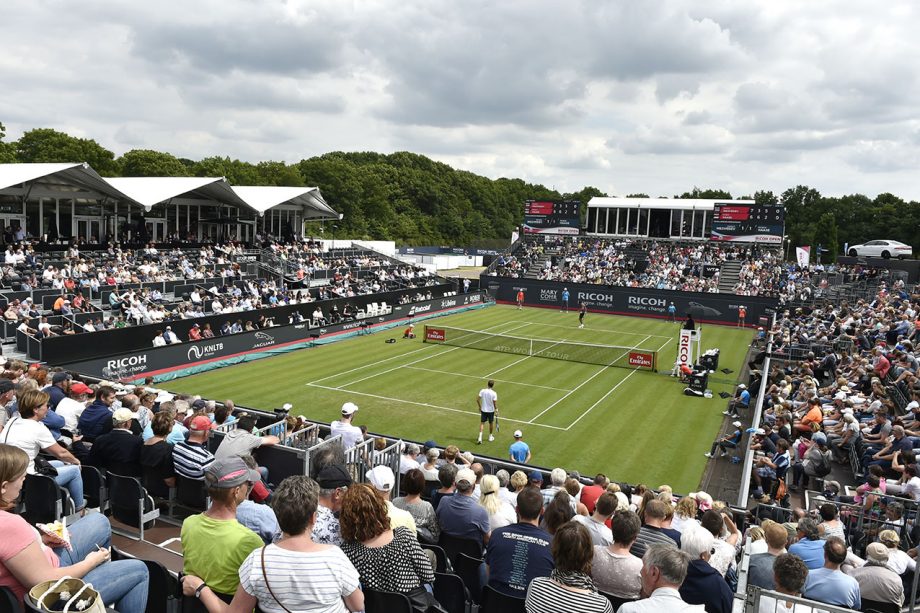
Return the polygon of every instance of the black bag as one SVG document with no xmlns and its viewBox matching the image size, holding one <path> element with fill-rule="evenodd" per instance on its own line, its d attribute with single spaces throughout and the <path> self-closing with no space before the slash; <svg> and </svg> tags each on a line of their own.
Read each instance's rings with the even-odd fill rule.
<svg viewBox="0 0 920 613">
<path fill-rule="evenodd" d="M 826 456 L 822 455 L 820 460 L 815 461 L 812 466 L 812 470 L 816 476 L 822 478 L 828 475 L 831 471 L 831 466 Z"/>
<path fill-rule="evenodd" d="M 58 476 L 58 470 L 46 459 L 42 455 L 37 455 L 34 461 L 34 466 L 36 474 L 53 478 Z"/>
<path fill-rule="evenodd" d="M 432 593 L 427 590 L 423 587 L 419 587 L 406 594 L 413 608 L 416 613 L 448 613 L 434 597 Z"/>
</svg>

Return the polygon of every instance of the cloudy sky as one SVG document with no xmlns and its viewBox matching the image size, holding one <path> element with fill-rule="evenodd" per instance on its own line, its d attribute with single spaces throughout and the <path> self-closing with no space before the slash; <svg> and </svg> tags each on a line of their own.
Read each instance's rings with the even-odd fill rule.
<svg viewBox="0 0 920 613">
<path fill-rule="evenodd" d="M 697 186 L 726 188 L 735 195 L 807 184 L 828 195 L 889 192 L 920 200 L 920 86 L 920 8 L 915 2 L 895 0 L 879 3 L 728 1 L 452 1 L 160 0 L 156 2 L 5 0 L 0 58 L 0 118 L 12 140 L 29 128 L 50 127 L 95 139 L 118 154 L 134 148 L 152 148 L 195 159 L 212 155 L 293 161 L 335 150 L 412 151 L 491 177 L 519 177 L 569 191 L 591 184 L 615 196 L 635 192 L 669 196 Z"/>
</svg>

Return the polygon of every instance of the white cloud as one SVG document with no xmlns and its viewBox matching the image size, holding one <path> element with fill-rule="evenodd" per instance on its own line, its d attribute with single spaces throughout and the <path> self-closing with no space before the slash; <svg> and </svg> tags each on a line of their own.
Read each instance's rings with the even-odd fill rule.
<svg viewBox="0 0 920 613">
<path fill-rule="evenodd" d="M 697 186 L 725 188 L 739 195 L 803 183 L 829 194 L 893 192 L 905 198 L 920 198 L 913 172 L 920 158 L 920 123 L 915 112 L 920 86 L 912 60 L 920 55 L 918 7 L 906 0 L 841 7 L 830 0 L 798 3 L 675 0 L 664 4 L 530 1 L 442 3 L 417 0 L 346 3 L 339 0 L 287 0 L 278 4 L 243 0 L 141 3 L 87 0 L 77 10 L 49 1 L 9 0 L 4 4 L 4 52 L 0 56 L 0 116 L 11 139 L 32 128 L 51 127 L 94 139 L 119 153 L 135 147 L 154 148 L 192 159 L 217 154 L 248 160 L 275 159 L 296 160 L 334 150 L 411 150 L 487 176 L 519 177 L 570 192 L 590 184 L 613 193 L 675 194 Z"/>
</svg>

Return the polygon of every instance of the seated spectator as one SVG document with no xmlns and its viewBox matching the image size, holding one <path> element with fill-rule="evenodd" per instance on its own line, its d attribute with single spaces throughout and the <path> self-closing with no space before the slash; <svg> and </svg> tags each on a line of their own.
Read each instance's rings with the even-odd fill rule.
<svg viewBox="0 0 920 613">
<path fill-rule="evenodd" d="M 83 411 L 78 420 L 78 426 L 86 442 L 92 442 L 98 437 L 112 429 L 112 411 L 111 407 L 116 398 L 116 392 L 114 388 L 103 384 L 97 389 L 94 401 Z"/>
<path fill-rule="evenodd" d="M 413 517 L 408 511 L 402 510 L 394 506 L 390 500 L 390 496 L 395 483 L 395 476 L 389 467 L 381 465 L 370 470 L 366 475 L 367 479 L 385 505 L 393 528 L 402 526 L 408 528 L 414 536 L 417 532 L 416 524 Z"/>
<path fill-rule="evenodd" d="M 773 576 L 772 582 L 775 586 L 775 591 L 784 594 L 796 597 L 802 597 L 802 590 L 808 576 L 809 572 L 803 561 L 793 554 L 783 553 L 775 559 L 772 570 Z M 760 601 L 760 613 L 774 613 L 785 610 L 793 610 L 797 612 L 801 609 L 810 611 L 814 609 L 786 601 L 781 601 L 766 595 L 762 595 Z"/>
<path fill-rule="evenodd" d="M 781 524 L 772 521 L 766 522 L 762 526 L 767 547 L 767 552 L 750 555 L 747 583 L 769 590 L 775 590 L 773 566 L 777 558 L 786 553 L 786 546 L 788 534 Z"/>
<path fill-rule="evenodd" d="M 645 599 L 625 603 L 619 607 L 617 613 L 652 613 L 664 611 L 671 612 L 702 613 L 704 607 L 700 605 L 690 605 L 682 600 L 678 589 L 684 582 L 690 560 L 689 555 L 681 551 L 671 543 L 661 542 L 649 544 L 642 559 L 643 564 L 641 578 L 643 595 L 647 595 Z"/>
<path fill-rule="evenodd" d="M 703 604 L 707 613 L 731 613 L 733 598 L 732 592 L 719 570 L 711 565 L 710 560 L 715 539 L 711 533 L 702 526 L 698 527 L 691 526 L 681 534 L 681 550 L 690 556 L 686 577 L 679 590 L 681 598 L 688 604 Z"/>
<path fill-rule="evenodd" d="M 340 546 L 342 542 L 338 513 L 340 512 L 345 493 L 353 482 L 349 472 L 344 464 L 327 464 L 319 470 L 316 481 L 319 487 L 319 495 L 315 521 L 312 528 L 312 537 L 315 542 L 321 544 L 328 544 Z"/>
<path fill-rule="evenodd" d="M 727 435 L 713 442 L 710 451 L 704 454 L 706 458 L 711 458 L 715 457 L 716 449 L 720 450 L 720 457 L 724 457 L 728 455 L 728 449 L 736 449 L 740 442 L 743 435 L 742 424 L 739 420 L 732 423 L 734 430 L 731 435 Z"/>
<path fill-rule="evenodd" d="M 688 496 L 684 496 L 676 504 L 671 522 L 670 528 L 681 533 L 690 525 L 700 525 L 696 518 L 698 509 L 697 503 L 695 499 Z"/>
<path fill-rule="evenodd" d="M 369 589 L 406 594 L 410 599 L 422 598 L 431 603 L 433 599 L 423 586 L 434 582 L 434 572 L 428 557 L 419 544 L 413 532 L 404 526 L 391 527 L 386 505 L 373 486 L 366 484 L 355 484 L 346 492 L 340 517 L 343 540 L 342 550 L 358 571 L 362 587 Z"/>
<path fill-rule="evenodd" d="M 859 583 L 851 577 L 843 573 L 840 568 L 847 556 L 847 548 L 843 540 L 836 537 L 832 537 L 824 542 L 824 567 L 810 568 L 803 592 L 805 598 L 829 604 L 855 609 L 861 609 L 861 599 Z M 789 550 L 793 553 L 794 544 Z"/>
<path fill-rule="evenodd" d="M 54 440 L 49 430 L 41 422 L 45 414 L 49 410 L 47 405 L 48 395 L 38 390 L 26 390 L 19 393 L 17 397 L 18 414 L 9 420 L 0 434 L 0 442 L 20 448 L 28 455 L 29 461 L 27 469 L 28 474 L 36 474 L 35 459 L 41 450 L 58 458 L 49 462 L 58 470 L 54 479 L 57 484 L 67 489 L 78 512 L 84 508 L 83 484 L 80 468 L 80 461 L 67 450 Z"/>
<path fill-rule="evenodd" d="M 400 457 L 399 471 L 402 476 L 411 469 L 418 469 L 422 466 L 418 461 L 418 456 L 420 455 L 421 451 L 418 445 L 413 443 L 404 444 L 403 451 Z"/>
<path fill-rule="evenodd" d="M 154 415 L 150 425 L 153 436 L 145 441 L 141 447 L 139 460 L 144 474 L 144 485 L 152 495 L 164 498 L 168 496 L 168 488 L 175 487 L 176 482 L 173 455 L 173 446 L 166 442 L 166 438 L 171 431 L 174 421 L 170 411 L 161 411 Z"/>
<path fill-rule="evenodd" d="M 437 544 L 440 533 L 440 529 L 434 509 L 430 503 L 420 498 L 425 486 L 424 474 L 417 468 L 408 471 L 402 478 L 402 483 L 406 492 L 405 496 L 392 500 L 395 508 L 410 512 L 415 522 L 419 540 L 426 543 Z"/>
<path fill-rule="evenodd" d="M 204 512 L 188 517 L 183 522 L 180 535 L 183 552 L 183 570 L 185 574 L 201 577 L 212 591 L 227 598 L 233 596 L 240 584 L 239 570 L 241 565 L 248 555 L 263 545 L 262 539 L 255 533 L 238 522 L 236 518 L 237 507 L 248 496 L 249 484 L 259 479 L 258 472 L 248 468 L 241 458 L 229 457 L 209 464 L 204 472 L 204 478 L 212 505 Z"/>
<path fill-rule="evenodd" d="M 680 533 L 675 530 L 665 527 L 665 523 L 670 508 L 664 502 L 657 500 L 652 500 L 645 506 L 645 522 L 642 526 L 638 536 L 630 551 L 635 557 L 644 557 L 645 551 L 648 546 L 654 543 L 672 544 L 678 548 L 680 543 Z"/>
<path fill-rule="evenodd" d="M 866 551 L 866 562 L 864 566 L 857 568 L 851 568 L 847 571 L 848 575 L 856 580 L 859 585 L 860 597 L 863 601 L 879 602 L 900 607 L 904 604 L 904 587 L 900 576 L 888 567 L 889 555 L 889 548 L 882 543 L 877 542 L 868 544 Z"/>
<path fill-rule="evenodd" d="M 441 500 L 446 497 L 453 496 L 455 489 L 455 480 L 458 470 L 457 465 L 450 463 L 444 463 L 438 470 L 438 477 L 441 487 L 434 492 L 432 496 L 432 505 L 437 512 Z"/>
<path fill-rule="evenodd" d="M 604 612 L 613 613 L 613 608 L 605 596 L 599 594 L 590 573 L 593 556 L 593 547 L 587 530 L 579 523 L 569 522 L 559 528 L 552 540 L 552 551 L 555 567 L 549 577 L 535 577 L 530 583 L 526 591 L 525 607 L 528 613 L 554 613 L 565 611 L 573 613 L 590 612 Z"/>
<path fill-rule="evenodd" d="M 292 476 L 284 480 L 275 491 L 272 503 L 283 535 L 280 540 L 263 548 L 259 547 L 248 555 L 238 569 L 239 586 L 230 605 L 223 601 L 202 578 L 190 574 L 183 579 L 183 593 L 187 596 L 198 596 L 210 613 L 226 613 L 230 611 L 251 611 L 257 606 L 264 611 L 286 610 L 295 611 L 364 611 L 364 596 L 359 586 L 359 573 L 338 547 L 315 543 L 311 540 L 312 522 L 317 506 L 317 485 L 307 476 Z"/>
<path fill-rule="evenodd" d="M 248 482 L 249 490 L 247 494 L 247 498 L 238 505 L 236 511 L 236 517 L 239 522 L 260 536 L 264 543 L 269 544 L 279 539 L 281 534 L 275 514 L 271 507 L 265 504 L 254 502 L 250 497 L 253 487 L 259 482 Z M 255 460 L 250 456 L 243 456 L 242 459 L 250 470 L 259 470 Z"/>
<path fill-rule="evenodd" d="M 823 528 L 822 537 L 825 539 L 834 536 L 845 539 L 844 524 L 839 520 L 837 506 L 832 503 L 824 503 L 819 508 L 819 513 L 822 519 L 819 528 Z"/>
<path fill-rule="evenodd" d="M 30 457 L 22 450 L 10 445 L 0 444 L 0 532 L 3 536 L 0 546 L 0 586 L 8 587 L 20 601 L 28 591 L 38 584 L 67 577 L 80 578 L 89 583 L 99 592 L 104 602 L 113 604 L 121 611 L 143 611 L 146 607 L 149 583 L 147 568 L 140 560 L 110 561 L 111 525 L 104 515 L 97 513 L 81 518 L 67 526 L 70 536 L 70 548 L 66 547 L 64 541 L 55 536 L 38 532 L 20 516 L 11 512 L 20 496 L 27 470 L 32 464 Z"/>
<path fill-rule="evenodd" d="M 86 408 L 88 399 L 92 394 L 92 389 L 83 383 L 78 381 L 70 384 L 68 392 L 68 397 L 61 399 L 56 408 L 56 413 L 64 419 L 64 428 L 68 430 L 72 433 L 79 428 L 78 422 L 80 417 Z"/>
<path fill-rule="evenodd" d="M 481 480 L 479 502 L 482 507 L 485 508 L 489 515 L 490 525 L 490 531 L 515 523 L 517 517 L 513 506 L 501 499 L 499 495 L 499 485 L 498 478 L 493 475 L 484 475 Z"/>
<path fill-rule="evenodd" d="M 430 448 L 425 453 L 425 462 L 420 467 L 424 475 L 426 481 L 434 481 L 438 480 L 438 461 L 440 457 L 440 451 L 436 448 Z"/>
<path fill-rule="evenodd" d="M 126 476 L 142 477 L 143 471 L 140 462 L 141 451 L 144 443 L 140 436 L 133 434 L 130 428 L 133 415 L 129 409 L 121 408 L 115 411 L 112 417 L 113 429 L 109 432 L 98 437 L 91 448 L 87 459 L 87 463 L 100 469 L 104 473 L 110 471 L 115 474 Z"/>
<path fill-rule="evenodd" d="M 272 446 L 280 443 L 280 437 L 272 435 L 258 436 L 251 433 L 256 424 L 255 417 L 244 413 L 239 419 L 237 427 L 226 433 L 214 454 L 215 458 L 219 459 L 231 456 L 241 457 L 250 455 L 261 446 Z M 268 469 L 260 468 L 259 470 L 263 477 L 262 481 L 269 483 Z"/>
<path fill-rule="evenodd" d="M 436 509 L 436 513 L 443 533 L 451 536 L 476 541 L 482 548 L 488 543 L 490 536 L 490 525 L 488 513 L 484 508 L 479 505 L 473 497 L 473 490 L 476 480 L 474 472 L 466 467 L 457 471 L 455 479 L 456 492 L 452 495 L 442 498 Z"/>
<path fill-rule="evenodd" d="M 599 473 L 595 476 L 592 485 L 584 486 L 581 490 L 579 501 L 585 505 L 589 514 L 594 512 L 594 508 L 597 500 L 606 490 L 609 481 L 604 474 Z"/>
<path fill-rule="evenodd" d="M 797 528 L 797 541 L 789 547 L 789 552 L 798 556 L 803 560 L 810 570 L 818 569 L 825 565 L 826 551 L 825 543 L 822 539 L 816 523 L 813 519 L 806 517 L 798 521 Z"/>
<path fill-rule="evenodd" d="M 539 516 L 543 507 L 542 496 L 532 487 L 521 492 L 517 498 L 517 523 L 494 530 L 486 548 L 485 560 L 488 576 L 488 584 L 502 593 L 516 597 L 524 597 L 530 581 L 536 577 L 548 577 L 553 570 L 554 564 L 550 543 L 552 537 L 539 527 Z"/>
<path fill-rule="evenodd" d="M 174 468 L 177 475 L 196 480 L 205 480 L 205 471 L 215 460 L 214 455 L 209 451 L 207 443 L 211 433 L 212 425 L 209 419 L 204 416 L 196 416 L 191 420 L 188 440 L 176 444 L 173 449 Z"/>
<path fill-rule="evenodd" d="M 577 521 L 586 527 L 591 535 L 593 545 L 598 546 L 605 546 L 610 545 L 613 541 L 611 530 L 607 525 L 616 510 L 618 503 L 616 497 L 613 493 L 605 492 L 597 500 L 594 512 L 589 516 L 575 515 L 572 521 Z"/>
<path fill-rule="evenodd" d="M 628 510 L 617 510 L 611 521 L 612 543 L 607 546 L 595 545 L 592 569 L 592 575 L 598 589 L 622 599 L 636 599 L 640 597 L 642 560 L 631 554 L 630 549 L 638 536 L 641 525 L 638 515 Z"/>
<path fill-rule="evenodd" d="M 701 526 L 713 535 L 713 551 L 710 558 L 708 558 L 710 564 L 723 576 L 735 565 L 736 550 L 741 540 L 741 535 L 733 521 L 730 513 L 726 508 L 719 511 L 710 509 L 703 514 L 700 522 Z"/>
<path fill-rule="evenodd" d="M 552 535 L 563 525 L 571 520 L 575 515 L 571 502 L 571 498 L 567 492 L 563 491 L 559 491 L 554 499 L 545 508 L 541 525 L 544 529 Z"/>
</svg>

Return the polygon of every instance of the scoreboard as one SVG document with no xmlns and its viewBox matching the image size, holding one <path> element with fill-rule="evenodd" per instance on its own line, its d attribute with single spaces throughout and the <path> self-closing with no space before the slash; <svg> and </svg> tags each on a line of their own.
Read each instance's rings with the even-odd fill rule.
<svg viewBox="0 0 920 613">
<path fill-rule="evenodd" d="M 525 233 L 561 234 L 578 235 L 580 226 L 580 201 L 537 201 L 531 200 L 524 203 L 524 220 L 523 229 Z"/>
<path fill-rule="evenodd" d="M 781 244 L 784 236 L 784 209 L 781 204 L 769 205 L 722 203 L 715 202 L 714 206 L 711 239 L 719 241 L 746 242 L 773 244 Z"/>
</svg>

